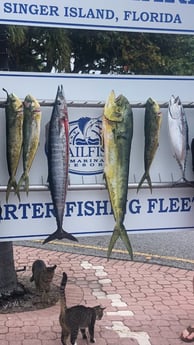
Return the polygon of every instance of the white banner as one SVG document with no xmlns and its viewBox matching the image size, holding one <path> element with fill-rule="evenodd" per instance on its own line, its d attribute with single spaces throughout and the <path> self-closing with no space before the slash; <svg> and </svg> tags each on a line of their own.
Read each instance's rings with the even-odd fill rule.
<svg viewBox="0 0 194 345">
<path fill-rule="evenodd" d="M 65 28 L 103 30 L 120 31 L 128 31 L 183 34 L 193 34 L 194 30 L 193 14 L 194 4 L 194 0 L 121 0 L 123 1 L 114 0 L 106 2 L 102 0 L 35 0 L 31 1 L 27 0 L 15 0 L 13 1 L 1 1 L 0 6 L 0 24 L 26 25 L 31 26 L 58 27 Z"/>
<path fill-rule="evenodd" d="M 187 230 L 194 230 L 194 199 L 193 188 L 174 188 L 154 189 L 152 195 L 148 189 L 143 189 L 137 194 L 136 189 L 129 188 L 124 224 L 130 236 L 130 233 Z M 9 203 L 1 203 L 2 212 L 0 218 L 0 241 L 20 240 L 43 239 L 55 231 L 57 227 L 55 218 L 53 214 L 53 207 L 49 191 L 30 191 L 28 198 L 24 193 L 20 193 L 22 202 L 18 203 L 14 195 L 10 196 Z M 64 230 L 72 234 L 76 237 L 104 235 L 108 235 L 112 234 L 115 224 L 107 191 L 102 187 L 99 191 L 94 188 L 90 190 L 68 190 L 63 225 Z M 1 193 L 1 200 L 5 199 L 4 193 Z"/>
<path fill-rule="evenodd" d="M 194 137 L 194 114 L 193 101 L 194 77 L 144 76 L 133 76 L 87 75 L 39 73 L 1 72 L 0 107 L 0 117 L 1 121 L 0 136 L 0 241 L 28 239 L 43 239 L 56 230 L 56 220 L 53 214 L 53 205 L 47 182 L 48 168 L 45 150 L 45 126 L 50 119 L 58 85 L 63 85 L 68 106 L 70 149 L 69 182 L 64 217 L 64 229 L 77 237 L 84 236 L 111 234 L 114 227 L 114 219 L 103 175 L 104 161 L 103 151 L 101 143 L 101 125 L 103 110 L 103 104 L 113 88 L 116 95 L 122 94 L 127 97 L 133 107 L 134 130 L 131 148 L 128 197 L 124 224 L 129 233 L 134 232 L 187 230 L 194 229 L 194 188 L 186 183 L 181 186 L 175 184 L 181 177 L 181 171 L 172 153 L 168 131 L 167 112 L 167 104 L 172 94 L 179 96 L 184 105 L 189 129 L 189 145 Z M 40 143 L 29 174 L 30 189 L 28 196 L 22 190 L 20 202 L 12 190 L 7 204 L 5 193 L 9 177 L 6 156 L 6 137 L 5 108 L 6 94 L 2 89 L 3 87 L 10 93 L 15 93 L 22 101 L 28 93 L 38 99 L 41 105 L 42 117 L 41 126 Z M 144 171 L 144 129 L 145 103 L 149 96 L 161 103 L 162 121 L 160 133 L 159 146 L 151 166 L 150 174 L 153 185 L 152 194 L 147 187 L 147 182 L 137 194 L 137 186 Z M 191 149 L 189 150 L 186 166 L 185 176 L 190 181 L 194 180 Z M 17 182 L 23 171 L 23 163 L 21 157 L 16 176 Z"/>
</svg>

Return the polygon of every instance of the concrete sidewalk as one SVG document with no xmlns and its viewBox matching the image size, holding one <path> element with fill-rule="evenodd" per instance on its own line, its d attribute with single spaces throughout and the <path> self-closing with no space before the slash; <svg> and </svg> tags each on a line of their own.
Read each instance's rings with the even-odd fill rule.
<svg viewBox="0 0 194 345">
<path fill-rule="evenodd" d="M 27 265 L 27 270 L 24 274 L 30 276 L 33 261 L 38 258 L 42 259 L 49 265 L 57 264 L 54 282 L 59 286 L 63 270 L 69 276 L 67 288 L 67 302 L 68 306 L 80 303 L 90 306 L 101 304 L 106 307 L 105 315 L 102 320 L 96 322 L 95 332 L 96 344 L 101 345 L 174 345 L 184 344 L 179 338 L 180 332 L 190 324 L 194 324 L 194 298 L 192 288 L 193 271 L 151 264 L 111 259 L 88 256 L 20 246 L 14 246 L 14 253 L 16 268 Z M 38 311 L 7 314 L 0 314 L 0 345 L 60 345 L 60 328 L 58 320 L 59 314 L 59 302 L 53 307 Z M 81 345 L 88 343 L 81 339 L 80 333 L 76 344 Z"/>
</svg>

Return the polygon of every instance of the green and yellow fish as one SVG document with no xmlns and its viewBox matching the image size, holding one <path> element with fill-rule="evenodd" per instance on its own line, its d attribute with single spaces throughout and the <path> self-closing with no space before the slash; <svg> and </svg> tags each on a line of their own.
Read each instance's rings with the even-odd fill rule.
<svg viewBox="0 0 194 345">
<path fill-rule="evenodd" d="M 133 134 L 133 113 L 129 102 L 125 96 L 121 95 L 116 98 L 113 90 L 109 96 L 105 104 L 102 125 L 102 139 L 104 150 L 104 157 L 105 163 L 104 170 L 104 174 L 109 195 L 114 217 L 116 223 L 109 244 L 107 256 L 109 259 L 113 248 L 118 238 L 120 237 L 124 243 L 132 259 L 133 255 L 131 244 L 126 231 L 124 224 L 123 225 L 126 209 L 128 189 L 129 166 L 130 160 L 131 145 Z"/>
<path fill-rule="evenodd" d="M 22 128 L 23 126 L 23 105 L 21 100 L 17 96 L 12 93 L 10 94 L 3 88 L 7 95 L 7 99 L 5 107 L 6 123 L 6 149 L 7 163 L 9 175 L 9 180 L 7 185 L 6 196 L 6 201 L 7 203 L 12 186 L 20 201 L 20 197 L 19 192 L 17 189 L 16 174 L 18 166 L 21 153 L 23 134 Z"/>
<path fill-rule="evenodd" d="M 144 165 L 145 171 L 138 185 L 137 192 L 138 192 L 142 185 L 145 180 L 147 180 L 151 193 L 152 191 L 152 184 L 149 172 L 150 168 L 156 152 L 159 145 L 159 136 L 162 119 L 162 114 L 160 110 L 160 107 L 156 101 L 151 98 L 149 98 L 146 103 L 145 111 L 144 130 L 145 139 L 144 154 Z"/>
<path fill-rule="evenodd" d="M 23 133 L 23 173 L 18 183 L 17 190 L 18 190 L 24 182 L 24 189 L 28 195 L 29 187 L 29 172 L 36 154 L 39 144 L 40 133 L 41 117 L 40 103 L 31 95 L 27 95 L 24 100 L 24 110 Z"/>
</svg>

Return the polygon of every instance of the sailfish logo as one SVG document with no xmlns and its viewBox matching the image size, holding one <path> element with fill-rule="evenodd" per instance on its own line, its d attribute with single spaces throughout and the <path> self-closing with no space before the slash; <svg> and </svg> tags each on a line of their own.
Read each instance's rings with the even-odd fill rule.
<svg viewBox="0 0 194 345">
<path fill-rule="evenodd" d="M 74 174 L 89 175 L 99 174 L 103 172 L 104 161 L 103 156 L 103 150 L 101 144 L 101 136 L 102 122 L 100 118 L 81 117 L 78 120 L 70 122 L 70 131 L 69 135 L 70 139 L 70 163 L 69 172 Z"/>
</svg>

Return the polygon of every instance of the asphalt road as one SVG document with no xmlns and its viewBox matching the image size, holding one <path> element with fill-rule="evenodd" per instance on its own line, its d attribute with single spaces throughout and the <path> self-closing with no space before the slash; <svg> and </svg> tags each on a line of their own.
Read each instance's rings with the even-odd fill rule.
<svg viewBox="0 0 194 345">
<path fill-rule="evenodd" d="M 134 261 L 152 263 L 174 267 L 194 270 L 194 230 L 177 231 L 153 233 L 129 234 L 129 236 L 133 250 L 134 256 Z M 104 257 L 107 255 L 107 248 L 110 240 L 110 236 L 91 236 L 89 237 L 78 237 L 78 243 L 70 241 L 59 241 L 57 240 L 47 244 L 43 245 L 41 241 L 19 241 L 13 243 L 16 245 L 20 245 L 38 247 L 45 249 L 89 255 Z M 131 260 L 122 242 L 118 240 L 112 252 L 111 259 Z"/>
</svg>

